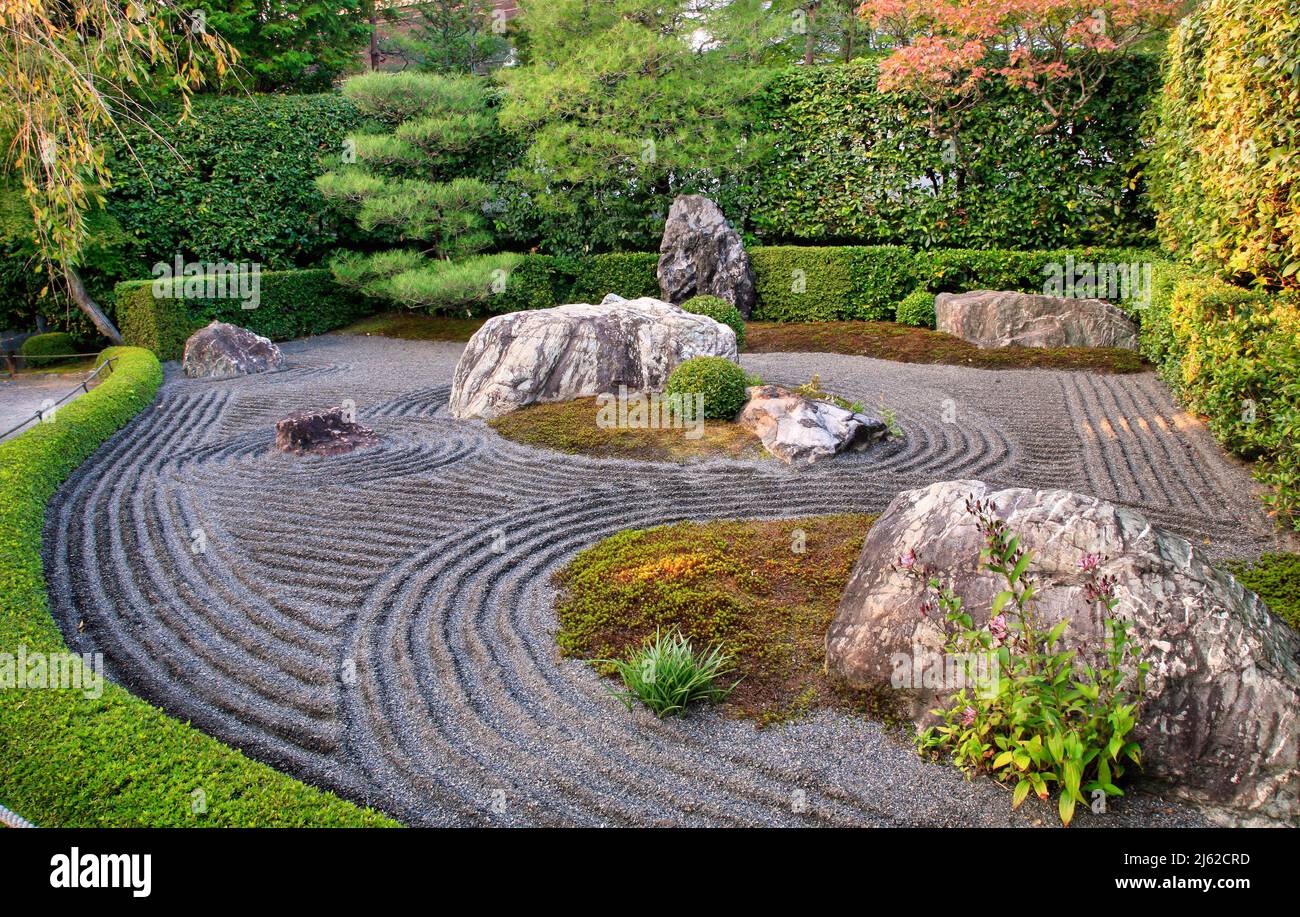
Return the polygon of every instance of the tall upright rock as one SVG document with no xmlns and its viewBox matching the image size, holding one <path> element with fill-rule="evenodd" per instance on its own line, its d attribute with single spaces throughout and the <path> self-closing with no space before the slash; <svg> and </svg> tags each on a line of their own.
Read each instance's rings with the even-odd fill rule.
<svg viewBox="0 0 1300 917">
<path fill-rule="evenodd" d="M 756 287 L 754 274 L 740 236 L 728 223 L 719 207 L 709 198 L 698 195 L 683 195 L 676 198 L 670 208 L 661 244 L 657 275 L 663 299 L 679 305 L 694 296 L 707 294 L 717 296 L 732 304 L 748 319 L 756 302 Z"/>
</svg>

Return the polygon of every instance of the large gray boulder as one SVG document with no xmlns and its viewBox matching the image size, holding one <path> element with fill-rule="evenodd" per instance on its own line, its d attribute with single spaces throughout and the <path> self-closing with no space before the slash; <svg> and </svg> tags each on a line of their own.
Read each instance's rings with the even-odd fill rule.
<svg viewBox="0 0 1300 917">
<path fill-rule="evenodd" d="M 495 418 L 532 403 L 563 401 L 615 392 L 621 385 L 634 392 L 662 390 L 673 367 L 695 356 L 716 356 L 736 360 L 737 350 L 734 330 L 706 316 L 689 313 L 671 304 L 648 297 L 628 300 L 611 294 L 600 305 L 576 304 L 498 315 L 488 320 L 470 339 L 458 363 L 453 380 L 449 406 L 455 418 Z"/>
<path fill-rule="evenodd" d="M 218 379 L 263 372 L 278 369 L 283 361 L 280 349 L 267 338 L 235 325 L 214 321 L 206 327 L 196 332 L 186 341 L 182 362 L 186 377 Z"/>
<path fill-rule="evenodd" d="M 938 330 L 960 337 L 982 348 L 1015 346 L 1030 347 L 1104 347 L 1138 350 L 1137 326 L 1114 304 L 1098 299 L 1080 299 L 1014 292 L 981 290 L 961 294 L 946 293 L 936 296 L 935 309 Z"/>
<path fill-rule="evenodd" d="M 768 451 L 787 464 L 802 462 L 811 463 L 847 450 L 860 451 L 889 436 L 887 425 L 877 418 L 842 408 L 828 401 L 808 398 L 777 385 L 751 386 L 748 400 L 738 419 L 739 424 L 759 437 Z"/>
<path fill-rule="evenodd" d="M 712 200 L 699 195 L 685 195 L 676 198 L 670 208 L 661 243 L 657 274 L 663 299 L 678 305 L 697 295 L 713 295 L 730 302 L 748 320 L 756 302 L 755 276 L 739 235 L 727 222 L 722 212 Z"/>
<path fill-rule="evenodd" d="M 1228 825 L 1300 823 L 1300 636 L 1227 573 L 1212 566 L 1188 541 L 1154 526 L 1135 511 L 1067 491 L 995 490 L 978 481 L 953 481 L 901 493 L 872 526 L 827 636 L 827 669 L 859 685 L 895 689 L 918 727 L 934 722 L 929 712 L 953 687 L 942 680 L 943 614 L 927 604 L 926 575 L 934 575 L 960 595 L 978 627 L 988 625 L 992 601 L 1003 582 L 978 564 L 983 541 L 967 499 L 986 500 L 1032 554 L 1029 571 L 1038 592 L 1035 611 L 1048 626 L 1069 618 L 1065 641 L 1087 654 L 1103 644 L 1102 613 L 1085 596 L 1093 577 L 1115 577 L 1116 615 L 1132 623 L 1132 633 L 1151 667 L 1134 737 L 1141 743 L 1145 774 L 1167 782 L 1171 793 L 1201 806 L 1212 819 Z M 1083 569 L 1088 554 L 1101 558 L 1092 574 Z"/>
</svg>

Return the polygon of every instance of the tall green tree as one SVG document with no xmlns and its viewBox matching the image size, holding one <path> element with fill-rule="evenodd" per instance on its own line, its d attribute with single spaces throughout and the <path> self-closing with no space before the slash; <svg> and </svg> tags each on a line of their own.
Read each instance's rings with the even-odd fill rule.
<svg viewBox="0 0 1300 917">
<path fill-rule="evenodd" d="M 238 50 L 243 70 L 238 76 L 252 89 L 259 91 L 283 91 L 314 92 L 328 90 L 340 75 L 361 68 L 360 53 L 370 39 L 369 11 L 362 0 L 220 0 L 203 5 L 208 26 Z"/>
<path fill-rule="evenodd" d="M 484 208 L 494 195 L 491 186 L 465 174 L 468 164 L 497 133 L 486 81 L 479 77 L 373 72 L 350 78 L 343 91 L 364 115 L 389 130 L 350 134 L 334 168 L 316 179 L 319 190 L 379 243 L 396 246 L 376 253 L 346 253 L 333 260 L 332 267 L 338 282 L 398 305 L 436 309 L 481 301 L 504 290 L 505 274 L 514 261 L 508 256 L 473 257 L 493 243 Z"/>
<path fill-rule="evenodd" d="M 408 30 L 398 30 L 384 42 L 386 52 L 397 54 L 423 71 L 443 73 L 481 73 L 505 59 L 510 49 L 505 20 L 488 0 L 426 0 L 413 6 L 414 17 Z"/>
<path fill-rule="evenodd" d="M 520 25 L 528 63 L 499 72 L 507 91 L 500 115 L 501 124 L 525 146 L 524 160 L 513 176 L 542 211 L 576 211 L 593 203 L 606 208 L 626 207 L 647 197 L 665 198 L 683 188 L 710 188 L 724 171 L 734 169 L 757 153 L 745 102 L 762 87 L 762 70 L 739 65 L 709 40 L 707 15 L 685 0 L 525 0 Z"/>
</svg>

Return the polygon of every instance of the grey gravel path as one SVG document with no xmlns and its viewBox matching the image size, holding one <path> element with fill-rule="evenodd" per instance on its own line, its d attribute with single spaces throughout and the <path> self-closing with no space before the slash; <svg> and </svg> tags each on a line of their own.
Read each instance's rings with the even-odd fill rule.
<svg viewBox="0 0 1300 917">
<path fill-rule="evenodd" d="M 3 434 L 19 423 L 30 419 L 47 405 L 55 403 L 78 387 L 80 383 L 90 376 L 90 372 L 72 373 L 25 373 L 10 377 L 0 373 L 0 441 L 17 436 L 31 426 L 25 427 L 7 436 Z M 82 393 L 78 389 L 76 394 L 62 404 L 69 404 Z"/>
<path fill-rule="evenodd" d="M 1250 482 L 1149 376 L 1115 377 L 901 365 L 841 355 L 749 355 L 743 362 L 773 382 L 799 383 L 816 371 L 827 388 L 876 406 L 882 395 L 909 436 L 872 452 L 797 471 L 771 462 L 712 462 L 683 467 L 563 456 L 503 441 L 480 423 L 456 422 L 445 411 L 450 376 L 462 345 L 330 336 L 286 345 L 286 371 L 224 383 L 184 380 L 171 366 L 159 400 L 83 465 L 52 501 L 45 530 L 45 561 L 56 618 L 74 649 L 104 651 L 114 677 L 135 692 L 261 760 L 413 823 L 435 825 L 982 825 L 1053 823 L 1041 806 L 1009 813 L 1007 792 L 987 781 L 967 782 L 950 767 L 920 762 L 905 741 L 864 720 L 827 712 L 764 732 L 706 710 L 678 722 L 625 712 L 585 664 L 557 658 L 551 574 L 582 548 L 620 529 L 679 520 L 881 510 L 897 491 L 940 479 L 972 476 L 999 483 L 1070 487 L 1134 505 L 1217 554 L 1250 554 L 1272 544 L 1272 531 L 1250 495 Z M 329 405 L 350 397 L 383 441 L 378 447 L 327 459 L 290 457 L 272 450 L 274 421 L 294 409 Z M 1199 824 L 1198 815 L 1139 790 L 1090 824 Z"/>
</svg>

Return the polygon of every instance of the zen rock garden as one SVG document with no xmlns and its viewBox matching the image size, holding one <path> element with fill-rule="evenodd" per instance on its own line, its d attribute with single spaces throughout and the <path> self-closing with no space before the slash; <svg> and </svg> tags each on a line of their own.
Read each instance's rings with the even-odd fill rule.
<svg viewBox="0 0 1300 917">
<path fill-rule="evenodd" d="M 789 5 L 630 0 L 403 6 L 367 20 L 363 11 L 225 10 L 209 29 L 178 30 L 172 14 L 71 1 L 61 17 L 21 4 L 5 11 L 7 160 L 0 276 L 0 563 L 0 827 L 878 827 L 1062 829 L 1007 854 L 959 844 L 954 883 L 1066 890 L 1131 864 L 1097 863 L 1153 849 L 1119 829 L 1300 827 L 1300 244 L 1295 235 L 1297 5 L 1163 0 L 1134 4 L 875 2 Z"/>
</svg>

